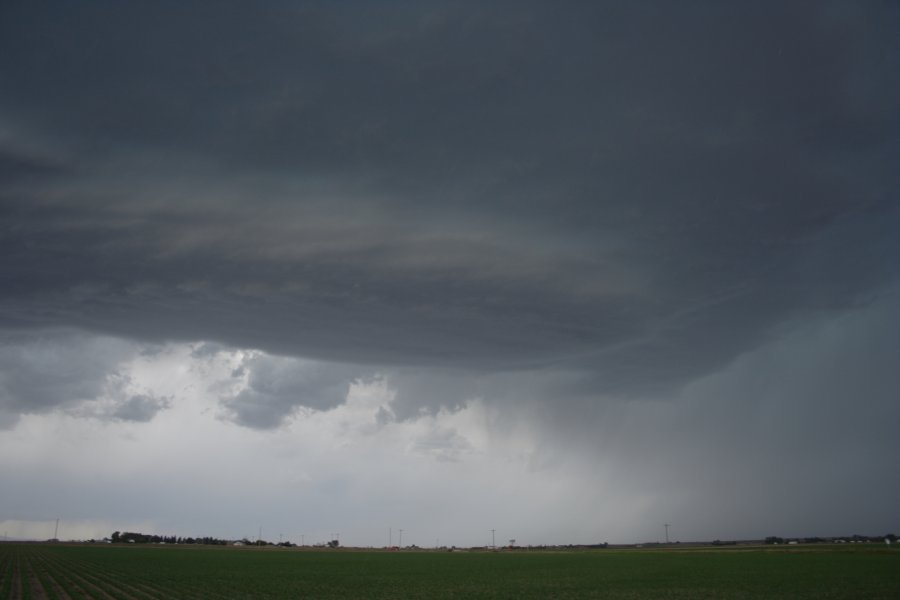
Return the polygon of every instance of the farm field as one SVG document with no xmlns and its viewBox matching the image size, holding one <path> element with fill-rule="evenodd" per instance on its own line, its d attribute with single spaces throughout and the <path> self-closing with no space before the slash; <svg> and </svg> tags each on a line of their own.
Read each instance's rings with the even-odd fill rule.
<svg viewBox="0 0 900 600">
<path fill-rule="evenodd" d="M 164 546 L 129 546 L 7 543 L 0 545 L 0 599 L 72 599 L 161 600 L 165 599 L 298 598 L 330 599 L 447 598 L 537 599 L 592 598 L 900 598 L 900 550 L 878 545 L 768 547 L 707 549 L 475 552 L 412 552 Z"/>
</svg>

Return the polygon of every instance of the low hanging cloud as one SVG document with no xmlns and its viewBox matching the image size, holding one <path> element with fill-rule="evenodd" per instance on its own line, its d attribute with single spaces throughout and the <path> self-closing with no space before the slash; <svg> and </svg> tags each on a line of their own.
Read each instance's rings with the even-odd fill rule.
<svg viewBox="0 0 900 600">
<path fill-rule="evenodd" d="M 115 380 L 122 365 L 137 353 L 135 344 L 115 339 L 65 331 L 46 331 L 35 335 L 19 332 L 7 333 L 0 338 L 0 424 L 13 425 L 21 414 L 39 414 L 58 409 L 71 409 L 104 397 L 116 387 Z"/>
<path fill-rule="evenodd" d="M 427 455 L 432 457 L 439 461 L 458 461 L 461 456 L 472 453 L 473 448 L 470 442 L 454 428 L 434 428 L 412 440 L 410 451 Z"/>
<path fill-rule="evenodd" d="M 278 427 L 299 410 L 327 411 L 345 403 L 351 384 L 364 376 L 358 366 L 321 363 L 254 352 L 244 358 L 233 372 L 233 377 L 243 380 L 238 392 L 221 397 L 221 403 L 229 419 L 242 426 L 258 429 L 270 429 Z"/>
<path fill-rule="evenodd" d="M 138 388 L 129 373 L 133 362 L 151 350 L 129 341 L 72 331 L 49 330 L 35 333 L 7 332 L 0 340 L 0 425 L 13 426 L 23 414 L 43 414 L 61 410 L 80 417 L 122 421 L 147 422 L 171 405 L 173 398 Z"/>
<path fill-rule="evenodd" d="M 172 401 L 170 398 L 158 397 L 146 394 L 135 394 L 118 403 L 110 413 L 111 417 L 124 421 L 144 422 L 148 422 L 154 418 L 160 411 L 171 407 Z"/>
</svg>

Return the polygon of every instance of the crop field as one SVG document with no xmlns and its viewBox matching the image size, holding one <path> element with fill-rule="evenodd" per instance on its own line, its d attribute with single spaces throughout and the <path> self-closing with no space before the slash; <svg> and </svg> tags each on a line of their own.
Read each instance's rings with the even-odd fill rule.
<svg viewBox="0 0 900 600">
<path fill-rule="evenodd" d="M 534 599 L 595 598 L 900 598 L 900 550 L 876 545 L 769 547 L 709 549 L 471 552 L 412 552 L 164 546 L 129 546 L 7 543 L 0 545 L 0 599 L 73 599 L 134 600 L 268 598 L 360 599 L 451 598 Z"/>
</svg>

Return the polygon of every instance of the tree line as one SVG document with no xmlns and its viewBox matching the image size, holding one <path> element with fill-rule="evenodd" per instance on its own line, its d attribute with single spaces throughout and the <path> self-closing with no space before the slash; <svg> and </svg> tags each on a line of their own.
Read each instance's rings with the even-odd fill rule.
<svg viewBox="0 0 900 600">
<path fill-rule="evenodd" d="M 195 538 L 191 537 L 164 536 L 134 532 L 124 532 L 114 531 L 109 539 L 113 543 L 134 543 L 147 544 L 151 543 L 160 544 L 192 544 L 215 545 L 226 545 L 230 541 L 207 536 Z"/>
<path fill-rule="evenodd" d="M 109 538 L 103 539 L 112 543 L 160 544 L 186 544 L 209 545 L 221 545 L 236 544 L 240 545 L 293 547 L 296 545 L 286 541 L 276 543 L 260 539 L 252 542 L 246 538 L 238 540 L 226 540 L 208 536 L 197 537 L 164 536 L 153 534 L 147 534 L 136 532 L 124 532 L 114 531 Z M 340 543 L 336 540 L 327 543 L 329 547 L 338 547 Z"/>
</svg>

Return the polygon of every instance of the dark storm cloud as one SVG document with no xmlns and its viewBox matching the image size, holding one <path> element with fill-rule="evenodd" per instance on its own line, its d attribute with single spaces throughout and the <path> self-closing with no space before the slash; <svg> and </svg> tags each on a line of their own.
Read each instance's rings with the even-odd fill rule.
<svg viewBox="0 0 900 600">
<path fill-rule="evenodd" d="M 0 143 L 0 184 L 5 184 L 18 180 L 36 180 L 45 179 L 61 173 L 62 167 L 51 159 L 11 149 L 5 150 Z"/>
<path fill-rule="evenodd" d="M 65 325 L 147 340 L 202 340 L 324 360 L 395 367 L 449 368 L 476 378 L 511 369 L 565 372 L 572 402 L 598 394 L 657 394 L 719 369 L 805 315 L 858 307 L 898 277 L 898 83 L 898 8 L 885 4 L 764 3 L 744 6 L 716 3 L 638 3 L 559 7 L 543 4 L 370 6 L 202 4 L 127 6 L 92 3 L 59 7 L 7 2 L 0 20 L 0 174 L 1 326 L 18 330 Z M 271 427 L 297 407 L 294 394 L 250 389 L 230 405 L 240 423 Z M 414 401 L 452 406 L 478 391 L 461 384 L 460 394 L 426 394 L 411 388 L 398 394 L 397 415 L 414 414 Z"/>
</svg>

